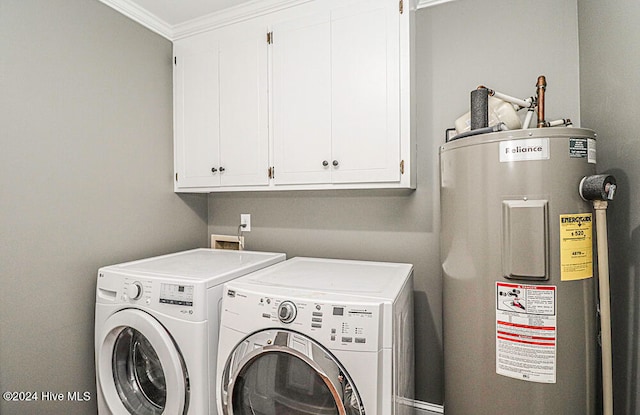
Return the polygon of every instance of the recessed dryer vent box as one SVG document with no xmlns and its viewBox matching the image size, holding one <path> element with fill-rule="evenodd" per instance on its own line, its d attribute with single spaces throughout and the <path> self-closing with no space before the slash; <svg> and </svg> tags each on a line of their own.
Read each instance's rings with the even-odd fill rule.
<svg viewBox="0 0 640 415">
<path fill-rule="evenodd" d="M 244 236 L 221 235 L 211 234 L 211 248 L 217 249 L 240 250 L 244 250 Z"/>
</svg>

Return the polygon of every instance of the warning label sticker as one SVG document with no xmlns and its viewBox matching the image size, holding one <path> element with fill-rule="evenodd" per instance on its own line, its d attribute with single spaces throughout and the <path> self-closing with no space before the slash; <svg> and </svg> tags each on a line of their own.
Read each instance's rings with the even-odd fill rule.
<svg viewBox="0 0 640 415">
<path fill-rule="evenodd" d="M 597 159 L 596 152 L 596 141 L 593 139 L 588 139 L 588 163 L 590 163 L 595 164 Z"/>
<path fill-rule="evenodd" d="M 560 245 L 561 281 L 567 281 L 584 279 L 593 277 L 593 257 L 592 234 L 592 213 L 583 213 L 581 214 L 572 214 L 560 215 Z"/>
<path fill-rule="evenodd" d="M 594 139 L 582 138 L 570 138 L 569 143 L 569 158 L 587 158 L 588 163 L 596 163 L 596 143 Z"/>
<path fill-rule="evenodd" d="M 569 154 L 570 158 L 588 158 L 588 143 L 587 138 L 570 138 L 569 143 Z"/>
<path fill-rule="evenodd" d="M 496 374 L 531 382 L 546 383 L 556 383 L 556 342 L 557 338 L 556 313 L 556 286 L 544 285 L 526 285 L 496 282 Z"/>
</svg>

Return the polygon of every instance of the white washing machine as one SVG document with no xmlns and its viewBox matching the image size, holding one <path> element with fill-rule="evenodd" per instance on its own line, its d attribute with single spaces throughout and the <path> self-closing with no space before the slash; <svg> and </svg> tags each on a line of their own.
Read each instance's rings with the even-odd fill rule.
<svg viewBox="0 0 640 415">
<path fill-rule="evenodd" d="M 216 393 L 219 413 L 227 415 L 255 414 L 264 415 L 396 415 L 412 413 L 411 405 L 414 385 L 413 308 L 413 290 L 412 265 L 406 264 L 303 258 L 294 258 L 225 284 L 221 316 Z"/>
<path fill-rule="evenodd" d="M 200 415 L 217 413 L 214 399 L 210 391 L 215 381 L 220 301 L 224 282 L 285 260 L 285 254 L 204 249 L 197 249 L 101 268 L 98 273 L 95 321 L 95 345 L 98 413 L 102 415 Z"/>
</svg>

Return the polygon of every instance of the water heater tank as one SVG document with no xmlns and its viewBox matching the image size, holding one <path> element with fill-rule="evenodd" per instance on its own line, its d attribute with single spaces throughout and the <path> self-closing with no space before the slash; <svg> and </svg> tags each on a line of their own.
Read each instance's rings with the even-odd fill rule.
<svg viewBox="0 0 640 415">
<path fill-rule="evenodd" d="M 443 312 L 445 387 L 445 413 L 449 415 L 516 413 L 520 415 L 558 414 L 567 415 L 594 415 L 596 403 L 597 345 L 593 243 L 593 218 L 590 204 L 581 199 L 578 190 L 581 178 L 595 173 L 595 134 L 592 130 L 562 127 L 518 130 L 479 135 L 449 142 L 441 146 L 441 254 L 443 274 Z"/>
</svg>

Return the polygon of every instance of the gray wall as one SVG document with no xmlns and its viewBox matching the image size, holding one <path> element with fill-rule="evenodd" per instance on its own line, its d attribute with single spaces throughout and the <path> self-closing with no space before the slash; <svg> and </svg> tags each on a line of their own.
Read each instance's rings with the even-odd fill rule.
<svg viewBox="0 0 640 415">
<path fill-rule="evenodd" d="M 640 213 L 640 142 L 637 124 L 637 101 L 640 88 L 640 28 L 637 23 L 640 18 L 640 4 L 635 0 L 600 1 L 596 0 L 578 0 L 579 13 L 582 116 L 584 125 L 598 132 L 598 172 L 612 174 L 616 177 L 619 187 L 616 198 L 610 205 L 608 212 L 613 343 L 614 407 L 616 414 L 640 414 L 640 335 Z"/>
<path fill-rule="evenodd" d="M 56 402 L 11 403 L 0 399 L 1 415 L 44 414 L 95 414 L 95 376 L 93 358 L 93 327 L 96 273 L 99 266 L 136 258 L 206 245 L 206 196 L 176 196 L 172 191 L 172 44 L 95 0 L 0 0 L 0 239 L 0 391 L 48 391 L 55 392 L 90 391 L 92 400 L 84 403 Z"/>
<path fill-rule="evenodd" d="M 247 248 L 287 252 L 290 257 L 298 255 L 411 262 L 416 268 L 417 398 L 429 402 L 442 403 L 441 294 L 439 257 L 438 148 L 448 127 L 468 108 L 468 92 L 481 83 L 522 98 L 533 94 L 536 77 L 544 73 L 549 81 L 547 106 L 549 118 L 568 117 L 579 121 L 576 0 L 462 0 L 420 10 L 417 17 L 418 187 L 416 191 L 365 191 L 214 194 L 207 196 L 178 196 L 172 193 L 171 44 L 94 0 L 1 0 L 0 5 L 0 110 L 2 150 L 0 154 L 0 234 L 2 238 L 0 264 L 0 390 L 90 391 L 95 399 L 93 356 L 93 310 L 96 269 L 101 265 L 198 246 L 206 246 L 207 214 L 209 233 L 235 233 L 240 213 L 251 213 L 253 230 L 247 237 Z M 95 413 L 95 400 L 88 403 L 53 403 L 17 404 L 0 401 L 2 415 L 30 413 Z M 620 231 L 629 245 L 638 251 L 638 231 L 631 235 L 628 213 Z M 539 9 L 555 11 L 539 22 Z M 626 146 L 611 155 L 625 158 Z M 614 209 L 625 207 L 622 196 Z M 631 0 L 622 4 L 637 11 Z"/>
<path fill-rule="evenodd" d="M 547 119 L 570 118 L 578 125 L 580 116 L 579 101 L 577 22 L 577 0 L 460 0 L 419 10 L 417 14 L 417 40 L 418 186 L 415 191 L 328 191 L 216 194 L 209 195 L 209 233 L 235 234 L 241 213 L 252 213 L 252 231 L 246 234 L 246 248 L 286 252 L 288 256 L 311 256 L 406 262 L 415 264 L 416 334 L 416 397 L 424 401 L 441 404 L 443 400 L 442 381 L 441 281 L 439 251 L 439 217 L 438 146 L 443 142 L 445 129 L 453 126 L 454 120 L 468 110 L 469 92 L 482 83 L 500 91 L 524 98 L 535 94 L 535 85 L 538 74 L 547 76 Z M 541 20 L 539 10 L 554 10 Z"/>
</svg>

